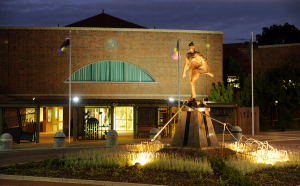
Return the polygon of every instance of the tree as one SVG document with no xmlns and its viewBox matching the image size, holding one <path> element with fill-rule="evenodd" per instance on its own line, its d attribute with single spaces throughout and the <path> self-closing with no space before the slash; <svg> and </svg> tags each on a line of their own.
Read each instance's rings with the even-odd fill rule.
<svg viewBox="0 0 300 186">
<path fill-rule="evenodd" d="M 256 35 L 256 39 L 259 45 L 264 45 L 283 44 L 296 43 L 300 43 L 300 31 L 293 25 L 288 24 L 290 23 L 285 23 L 284 26 L 279 25 L 275 25 L 275 24 L 269 28 L 265 27 L 262 28 L 263 31 L 262 34 L 258 34 Z"/>
<path fill-rule="evenodd" d="M 251 92 L 252 94 L 251 87 L 251 77 L 249 76 L 246 78 L 245 78 L 243 86 L 241 90 L 237 92 L 236 99 L 235 101 L 238 107 L 251 107 L 252 103 L 251 105 Z"/>
<path fill-rule="evenodd" d="M 222 83 L 218 83 L 218 85 L 212 85 L 211 90 L 209 97 L 210 102 L 211 101 L 220 102 L 230 103 L 234 103 L 234 98 L 233 87 L 228 85 L 226 89 L 223 81 Z"/>
<path fill-rule="evenodd" d="M 278 102 L 276 106 L 283 110 L 292 109 L 299 107 L 300 99 L 300 73 L 299 75 L 300 68 L 298 67 L 292 66 L 288 63 L 286 63 L 281 66 L 277 68 L 264 70 L 260 76 L 257 82 L 257 86 L 255 88 L 256 93 L 255 97 L 255 101 L 260 108 L 260 110 L 266 113 L 269 107 L 275 107 L 275 100 Z"/>
</svg>

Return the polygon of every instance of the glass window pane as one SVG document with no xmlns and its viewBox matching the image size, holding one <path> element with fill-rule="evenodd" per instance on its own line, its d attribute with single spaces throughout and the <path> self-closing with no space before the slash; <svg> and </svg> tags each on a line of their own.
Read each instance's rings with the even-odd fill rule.
<svg viewBox="0 0 300 186">
<path fill-rule="evenodd" d="M 72 82 L 73 81 L 79 82 L 82 81 L 97 81 L 120 82 L 155 82 L 155 80 L 146 72 L 140 68 L 134 65 L 127 63 L 119 61 L 104 61 L 100 62 L 97 62 L 86 66 L 78 70 L 71 75 Z M 68 77 L 66 81 L 70 81 Z"/>
<path fill-rule="evenodd" d="M 52 108 L 48 108 L 47 113 L 47 122 L 50 123 L 52 122 Z"/>
<path fill-rule="evenodd" d="M 133 130 L 133 120 L 127 120 L 127 130 Z"/>
<path fill-rule="evenodd" d="M 115 129 L 118 130 L 133 130 L 133 107 L 116 107 L 115 110 Z"/>
<path fill-rule="evenodd" d="M 44 121 L 43 120 L 43 107 L 41 107 L 40 110 L 40 122 Z"/>
<path fill-rule="evenodd" d="M 26 122 L 35 122 L 35 108 L 26 108 Z"/>
<path fill-rule="evenodd" d="M 133 107 L 127 107 L 127 119 L 133 119 Z"/>
<path fill-rule="evenodd" d="M 63 119 L 63 109 L 59 109 L 59 121 L 61 121 L 62 123 Z"/>
<path fill-rule="evenodd" d="M 116 110 L 116 119 L 126 119 L 126 107 L 117 107 Z"/>
<path fill-rule="evenodd" d="M 54 107 L 54 119 L 57 119 L 58 117 L 58 108 L 56 107 Z"/>
</svg>

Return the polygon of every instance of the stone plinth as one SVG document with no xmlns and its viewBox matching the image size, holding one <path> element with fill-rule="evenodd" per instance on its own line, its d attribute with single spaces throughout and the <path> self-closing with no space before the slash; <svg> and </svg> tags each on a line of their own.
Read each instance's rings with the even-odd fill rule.
<svg viewBox="0 0 300 186">
<path fill-rule="evenodd" d="M 172 146 L 177 147 L 194 147 L 198 148 L 207 147 L 218 147 L 218 141 L 212 123 L 211 118 L 206 116 L 210 116 L 209 112 L 210 110 L 206 105 L 205 101 L 191 101 L 184 104 L 194 109 L 186 107 L 183 108 L 181 113 L 174 137 L 172 142 Z"/>
</svg>

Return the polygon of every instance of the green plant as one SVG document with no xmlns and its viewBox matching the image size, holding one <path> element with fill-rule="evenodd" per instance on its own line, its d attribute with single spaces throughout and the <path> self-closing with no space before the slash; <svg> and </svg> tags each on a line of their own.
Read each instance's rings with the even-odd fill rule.
<svg viewBox="0 0 300 186">
<path fill-rule="evenodd" d="M 220 175 L 219 181 L 210 180 L 212 181 L 212 182 L 218 186 L 225 186 L 229 180 L 227 180 L 223 181 Z"/>
<path fill-rule="evenodd" d="M 165 177 L 167 174 L 168 173 L 164 173 L 160 172 L 161 173 L 157 173 L 157 178 L 156 176 L 155 181 L 158 181 L 163 182 L 167 180 L 167 178 Z"/>
<path fill-rule="evenodd" d="M 204 182 L 203 179 L 202 175 L 203 174 L 199 173 L 195 176 L 198 178 L 192 180 L 192 183 L 202 184 Z"/>
<path fill-rule="evenodd" d="M 289 169 L 288 172 L 291 173 L 296 173 L 297 171 L 297 169 Z"/>
<path fill-rule="evenodd" d="M 38 166 L 38 162 L 33 161 L 29 161 L 31 162 L 26 163 L 24 167 L 25 169 L 36 168 Z"/>
<path fill-rule="evenodd" d="M 283 176 L 283 178 L 288 179 L 297 180 L 299 179 L 295 176 L 293 175 L 291 176 Z"/>
<path fill-rule="evenodd" d="M 259 174 L 259 177 L 262 178 L 268 178 L 269 177 L 268 174 Z"/>
<path fill-rule="evenodd" d="M 284 173 L 278 171 L 274 171 L 270 173 L 273 175 L 277 175 L 282 174 Z"/>
<path fill-rule="evenodd" d="M 84 171 L 84 168 L 80 167 L 76 166 L 78 167 L 71 167 L 72 173 L 72 174 L 77 175 L 78 175 Z"/>
<path fill-rule="evenodd" d="M 156 176 L 155 181 L 159 182 L 163 182 L 167 180 L 166 177 L 157 177 Z"/>
<path fill-rule="evenodd" d="M 113 177 L 119 177 L 120 175 L 121 174 L 117 172 L 113 172 Z"/>
<path fill-rule="evenodd" d="M 30 171 L 35 174 L 41 173 L 45 170 L 38 168 L 32 168 Z"/>
<path fill-rule="evenodd" d="M 211 167 L 210 162 L 206 159 L 208 158 L 201 158 L 181 157 L 175 156 L 174 154 L 168 155 L 170 154 L 157 153 L 155 158 L 150 162 L 144 165 L 143 166 L 143 167 L 157 170 L 164 170 L 180 172 L 195 172 L 199 171 L 203 173 L 206 173 L 213 174 L 213 170 Z"/>
<path fill-rule="evenodd" d="M 218 173 L 225 178 L 226 178 L 235 184 L 241 186 L 257 186 L 261 185 L 260 183 L 253 181 L 248 177 L 241 174 L 243 173 L 241 173 L 232 167 L 226 166 L 226 165 L 221 159 L 215 158 L 210 158 L 211 165 L 215 173 Z"/>
<path fill-rule="evenodd" d="M 63 163 L 64 162 L 57 160 L 59 159 L 48 159 L 41 161 L 39 166 L 42 167 L 46 168 L 50 168 L 56 165 L 62 165 Z"/>
<path fill-rule="evenodd" d="M 121 174 L 126 170 L 123 168 L 116 168 L 118 169 L 114 168 L 113 176 L 115 177 L 119 177 L 120 175 Z"/>
<path fill-rule="evenodd" d="M 121 174 L 125 171 L 127 171 L 123 168 L 122 168 L 115 169 L 115 172 L 117 172 Z"/>
<path fill-rule="evenodd" d="M 18 171 L 18 169 L 22 168 L 17 164 L 13 164 L 15 165 L 10 165 L 6 167 L 4 167 L 2 168 L 8 170 L 6 171 L 14 172 Z"/>
<path fill-rule="evenodd" d="M 52 174 L 56 174 L 60 171 L 58 170 L 47 170 L 46 173 Z"/>
<path fill-rule="evenodd" d="M 130 179 L 136 180 L 138 180 L 142 179 L 142 175 L 143 175 L 142 171 L 139 169 L 134 171 L 130 174 L 136 175 Z"/>
<path fill-rule="evenodd" d="M 274 180 L 269 182 L 271 184 L 273 184 L 278 185 L 282 183 L 278 180 Z"/>
<path fill-rule="evenodd" d="M 198 173 L 196 172 L 189 172 L 191 171 L 188 172 L 190 177 L 192 178 L 197 177 Z"/>
<path fill-rule="evenodd" d="M 70 171 L 71 169 L 71 167 L 67 166 L 62 166 L 64 167 L 60 167 L 59 170 L 64 172 L 65 171 Z"/>
<path fill-rule="evenodd" d="M 221 102 L 232 103 L 234 102 L 233 93 L 233 86 L 229 86 L 225 87 L 224 82 L 220 83 L 217 84 L 219 85 L 212 85 L 211 87 L 211 91 L 209 95 L 209 100 L 212 101 Z"/>
<path fill-rule="evenodd" d="M 86 174 L 92 176 L 98 175 L 97 174 L 97 170 L 95 170 L 92 166 L 91 168 L 91 172 L 87 172 Z"/>
<path fill-rule="evenodd" d="M 109 168 L 105 169 L 105 168 L 100 167 L 95 169 L 97 169 L 97 174 L 102 174 L 109 170 Z"/>
</svg>

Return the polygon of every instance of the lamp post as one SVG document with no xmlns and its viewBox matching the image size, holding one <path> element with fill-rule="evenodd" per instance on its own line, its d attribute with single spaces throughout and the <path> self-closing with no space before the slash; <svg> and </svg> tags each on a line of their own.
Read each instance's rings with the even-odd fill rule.
<svg viewBox="0 0 300 186">
<path fill-rule="evenodd" d="M 77 132 L 76 128 L 77 124 L 77 117 L 78 105 L 79 99 L 78 97 L 74 97 L 73 100 L 75 107 L 73 110 L 73 124 L 72 122 L 73 130 L 73 141 L 76 141 L 77 135 L 76 130 Z M 71 128 L 69 125 L 69 130 L 70 132 Z M 70 134 L 69 136 L 69 144 L 70 142 Z"/>
</svg>

